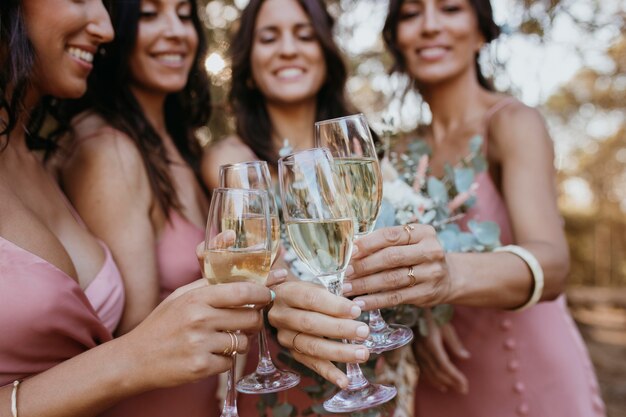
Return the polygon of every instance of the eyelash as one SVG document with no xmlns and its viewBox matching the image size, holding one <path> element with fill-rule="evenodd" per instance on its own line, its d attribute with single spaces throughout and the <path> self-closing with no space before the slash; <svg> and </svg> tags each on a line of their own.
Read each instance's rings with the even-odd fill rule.
<svg viewBox="0 0 626 417">
<path fill-rule="evenodd" d="M 410 11 L 408 12 L 400 12 L 399 16 L 399 20 L 407 20 L 416 17 L 418 17 L 421 13 L 417 11 Z M 444 6 L 442 7 L 442 11 L 446 13 L 455 13 L 462 10 L 463 9 L 459 6 L 455 5 L 451 6 Z"/>
<path fill-rule="evenodd" d="M 157 17 L 158 16 L 158 12 L 154 11 L 145 11 L 147 12 L 142 11 L 140 14 L 140 18 L 145 19 L 152 19 Z M 183 21 L 188 21 L 192 20 L 192 18 L 191 14 L 178 14 L 179 19 Z"/>
</svg>

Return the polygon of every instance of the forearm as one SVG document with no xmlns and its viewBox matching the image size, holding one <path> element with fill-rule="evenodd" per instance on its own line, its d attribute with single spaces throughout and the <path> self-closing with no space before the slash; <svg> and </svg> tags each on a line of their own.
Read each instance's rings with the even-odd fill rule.
<svg viewBox="0 0 626 417">
<path fill-rule="evenodd" d="M 474 306 L 512 309 L 523 305 L 529 298 L 534 286 L 533 276 L 529 268 L 523 260 L 514 254 L 502 252 L 496 253 L 451 253 L 446 256 L 450 274 L 451 290 L 448 302 L 456 305 Z M 559 249 L 558 245 L 553 245 L 546 243 L 528 243 L 520 245 L 529 251 L 536 257 L 544 272 L 544 288 L 541 300 L 553 300 L 561 294 L 564 288 L 565 278 L 568 271 L 569 260 L 566 249 Z"/>
<path fill-rule="evenodd" d="M 25 380 L 19 385 L 17 400 L 19 417 L 86 417 L 95 416 L 122 399 L 147 389 L 141 382 L 139 372 L 134 372 L 136 364 L 128 350 L 123 348 L 121 339 L 115 339 L 64 362 L 40 374 Z M 10 399 L 12 384 L 0 389 L 0 417 L 11 417 Z"/>
</svg>

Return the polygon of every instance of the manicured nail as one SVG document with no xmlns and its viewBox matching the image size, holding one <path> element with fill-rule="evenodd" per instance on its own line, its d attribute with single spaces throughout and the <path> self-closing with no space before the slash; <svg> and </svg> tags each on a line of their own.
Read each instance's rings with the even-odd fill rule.
<svg viewBox="0 0 626 417">
<path fill-rule="evenodd" d="M 343 294 L 346 294 L 351 292 L 352 290 L 352 284 L 350 283 L 344 282 L 343 287 Z"/>
<path fill-rule="evenodd" d="M 468 359 L 472 356 L 471 355 L 469 351 L 465 350 L 461 350 L 461 352 L 460 353 L 463 358 Z"/>
<path fill-rule="evenodd" d="M 363 326 L 359 326 L 356 331 L 357 336 L 361 338 L 366 338 L 369 334 L 369 326 L 365 325 L 361 325 Z"/>
<path fill-rule="evenodd" d="M 351 276 L 354 272 L 354 267 L 353 269 L 352 265 L 349 265 L 346 270 L 345 272 L 345 276 Z"/>
<path fill-rule="evenodd" d="M 360 361 L 364 361 L 367 357 L 368 353 L 367 349 L 357 349 L 355 352 L 355 358 Z"/>
<path fill-rule="evenodd" d="M 343 389 L 347 388 L 349 382 L 347 378 L 339 378 L 334 382 L 336 383 L 334 384 Z"/>
<path fill-rule="evenodd" d="M 350 311 L 351 315 L 351 317 L 356 318 L 360 316 L 362 311 L 360 307 L 356 306 L 352 306 Z"/>
<path fill-rule="evenodd" d="M 360 299 L 357 299 L 353 300 L 362 310 L 365 305 L 365 302 Z"/>
<path fill-rule="evenodd" d="M 272 290 L 270 288 L 270 292 L 271 300 L 270 302 L 273 302 L 274 301 L 276 297 L 276 293 Z"/>
</svg>

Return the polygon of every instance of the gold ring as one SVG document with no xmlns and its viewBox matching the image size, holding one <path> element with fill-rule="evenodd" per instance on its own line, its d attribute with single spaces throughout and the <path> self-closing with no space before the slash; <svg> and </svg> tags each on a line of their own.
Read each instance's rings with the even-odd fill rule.
<svg viewBox="0 0 626 417">
<path fill-rule="evenodd" d="M 403 227 L 406 232 L 407 232 L 408 236 L 408 240 L 407 245 L 411 244 L 411 231 L 415 229 L 415 227 L 411 224 L 405 224 Z"/>
<path fill-rule="evenodd" d="M 296 343 L 296 338 L 303 332 L 297 332 L 294 336 L 292 340 L 292 348 L 297 352 L 301 354 L 306 354 L 299 349 L 298 349 L 295 343 Z"/>
<path fill-rule="evenodd" d="M 223 356 L 232 356 L 237 353 L 238 345 L 238 340 L 236 335 L 231 331 L 225 331 L 230 337 L 230 345 L 226 347 L 222 353 Z"/>
<path fill-rule="evenodd" d="M 410 266 L 408 271 L 407 275 L 409 278 L 409 284 L 408 286 L 409 288 L 415 286 L 417 283 L 417 279 L 414 274 L 414 270 L 413 266 Z"/>
</svg>

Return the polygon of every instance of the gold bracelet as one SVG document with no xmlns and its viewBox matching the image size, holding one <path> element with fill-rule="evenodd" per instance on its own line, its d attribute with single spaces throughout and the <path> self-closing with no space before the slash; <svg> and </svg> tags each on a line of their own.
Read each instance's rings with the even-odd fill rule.
<svg viewBox="0 0 626 417">
<path fill-rule="evenodd" d="M 17 398 L 17 393 L 20 382 L 19 380 L 15 380 L 13 383 L 13 387 L 11 397 L 11 409 L 12 417 L 18 417 Z"/>
<path fill-rule="evenodd" d="M 533 254 L 527 250 L 517 245 L 509 245 L 507 246 L 499 247 L 494 250 L 494 252 L 509 252 L 521 258 L 528 266 L 531 272 L 534 284 L 531 295 L 525 304 L 513 310 L 514 311 L 521 311 L 533 306 L 540 301 L 544 286 L 544 274 L 541 265 Z"/>
</svg>

